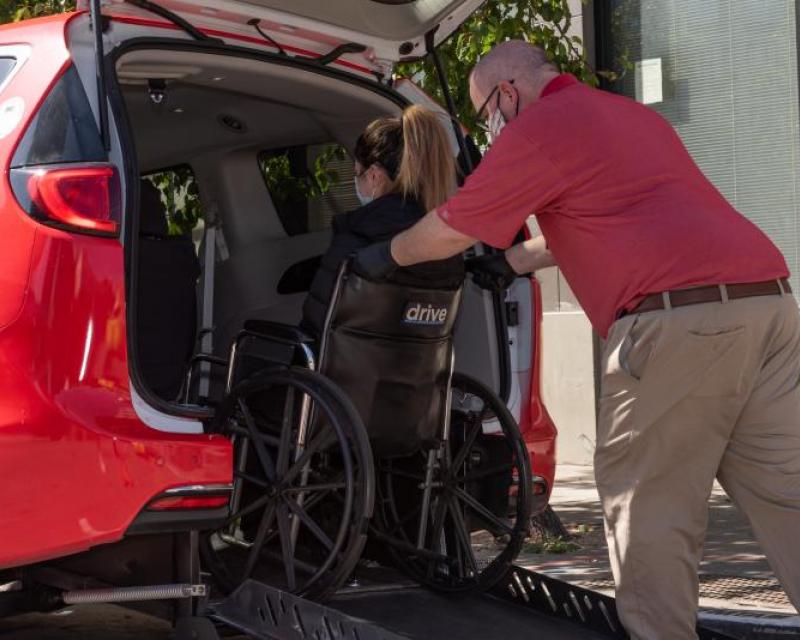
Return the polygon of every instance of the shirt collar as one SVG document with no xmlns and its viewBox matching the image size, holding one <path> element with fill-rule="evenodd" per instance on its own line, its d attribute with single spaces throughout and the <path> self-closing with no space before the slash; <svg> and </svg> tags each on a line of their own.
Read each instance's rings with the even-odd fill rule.
<svg viewBox="0 0 800 640">
<path fill-rule="evenodd" d="M 542 91 L 540 98 L 543 98 L 575 84 L 578 84 L 578 80 L 571 74 L 567 73 L 563 73 L 552 79 L 545 87 Z"/>
</svg>

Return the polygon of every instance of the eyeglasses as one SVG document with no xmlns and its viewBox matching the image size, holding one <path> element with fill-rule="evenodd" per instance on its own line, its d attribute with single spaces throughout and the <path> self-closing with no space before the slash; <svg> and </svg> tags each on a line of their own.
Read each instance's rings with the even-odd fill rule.
<svg viewBox="0 0 800 640">
<path fill-rule="evenodd" d="M 492 98 L 498 93 L 498 107 L 499 105 L 499 82 L 492 90 L 481 106 L 477 111 L 477 126 L 481 129 L 488 133 L 490 129 L 483 114 Z M 516 80 L 511 79 L 506 82 L 513 85 Z"/>
</svg>

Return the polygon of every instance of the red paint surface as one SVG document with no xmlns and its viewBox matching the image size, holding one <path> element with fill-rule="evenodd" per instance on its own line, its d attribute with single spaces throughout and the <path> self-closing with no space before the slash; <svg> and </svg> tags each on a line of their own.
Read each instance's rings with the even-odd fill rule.
<svg viewBox="0 0 800 640">
<path fill-rule="evenodd" d="M 532 335 L 532 355 L 530 385 L 528 402 L 524 404 L 520 421 L 520 428 L 530 454 L 534 474 L 541 476 L 547 481 L 548 499 L 553 486 L 555 474 L 557 429 L 545 407 L 541 397 L 541 330 L 543 314 L 542 307 L 541 287 L 536 278 L 531 278 L 531 301 L 533 313 L 531 325 Z"/>
<path fill-rule="evenodd" d="M 19 208 L 11 192 L 7 174 L 14 146 L 36 106 L 69 61 L 63 34 L 69 17 L 63 16 L 0 29 L 0 43 L 31 43 L 33 55 L 5 91 L 2 97 L 21 96 L 26 100 L 26 118 L 12 134 L 0 141 L 0 157 L 5 158 L 0 193 L 0 342 L 0 514 L 0 568 L 21 565 L 82 551 L 92 546 L 119 540 L 135 516 L 153 498 L 174 485 L 231 482 L 231 445 L 220 436 L 167 434 L 149 428 L 138 419 L 132 407 L 127 358 L 123 248 L 117 239 L 70 234 L 35 223 Z"/>
<path fill-rule="evenodd" d="M 568 74 L 552 81 L 549 93 L 531 103 L 508 123 L 462 188 L 437 210 L 442 219 L 453 229 L 497 248 L 507 248 L 533 212 L 554 259 L 596 332 L 604 338 L 622 311 L 632 311 L 647 295 L 711 285 L 762 282 L 789 277 L 789 269 L 781 252 L 765 233 L 733 207 L 697 166 L 672 125 L 654 110 L 631 99 L 584 85 Z"/>
</svg>

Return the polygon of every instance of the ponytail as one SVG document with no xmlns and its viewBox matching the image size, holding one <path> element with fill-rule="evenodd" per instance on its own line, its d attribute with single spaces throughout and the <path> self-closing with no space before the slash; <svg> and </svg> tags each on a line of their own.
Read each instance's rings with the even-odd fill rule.
<svg viewBox="0 0 800 640">
<path fill-rule="evenodd" d="M 376 163 L 383 167 L 394 184 L 394 190 L 416 200 L 428 212 L 444 203 L 456 189 L 456 169 L 455 160 L 446 129 L 439 117 L 431 110 L 415 105 L 406 109 L 401 118 L 391 117 L 380 118 L 370 123 L 357 141 L 354 150 L 354 157 L 365 169 Z"/>
<path fill-rule="evenodd" d="M 450 141 L 441 119 L 432 111 L 420 106 L 415 105 L 406 109 L 402 116 L 403 149 L 396 178 L 397 188 L 406 196 L 415 198 L 427 211 L 431 211 L 445 202 L 456 190 L 456 165 Z"/>
</svg>

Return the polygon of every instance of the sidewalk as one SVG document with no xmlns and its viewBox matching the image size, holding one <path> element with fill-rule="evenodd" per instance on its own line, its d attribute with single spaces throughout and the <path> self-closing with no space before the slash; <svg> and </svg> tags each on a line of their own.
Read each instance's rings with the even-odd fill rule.
<svg viewBox="0 0 800 640">
<path fill-rule="evenodd" d="M 716 482 L 709 506 L 709 527 L 703 559 L 700 568 L 700 604 L 702 608 L 721 609 L 754 610 L 795 614 L 794 610 L 769 567 L 747 523 Z M 609 565 L 603 529 L 601 509 L 590 466 L 559 465 L 551 505 L 569 531 L 580 549 L 560 554 L 537 554 L 526 552 L 518 559 L 520 565 L 551 574 L 584 587 L 613 594 L 613 582 Z"/>
</svg>

